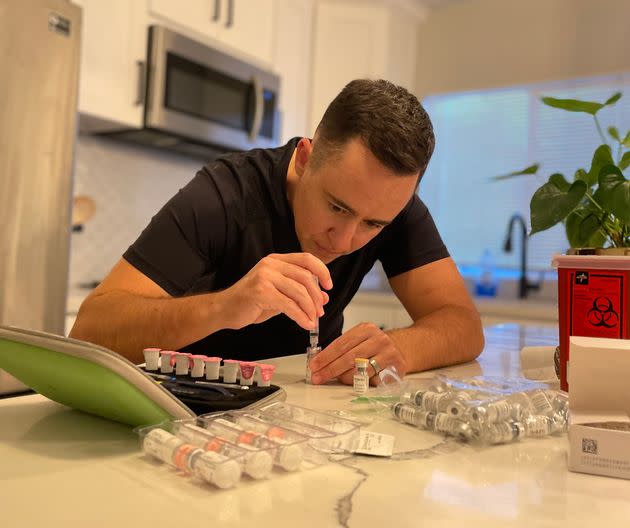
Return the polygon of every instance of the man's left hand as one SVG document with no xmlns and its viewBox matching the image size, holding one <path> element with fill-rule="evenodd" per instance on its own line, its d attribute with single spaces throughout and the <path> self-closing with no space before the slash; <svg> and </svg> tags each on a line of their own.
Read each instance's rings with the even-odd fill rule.
<svg viewBox="0 0 630 528">
<path fill-rule="evenodd" d="M 373 359 L 379 370 L 394 366 L 401 377 L 405 374 L 407 370 L 405 358 L 388 334 L 372 323 L 362 323 L 347 331 L 311 360 L 310 366 L 312 374 L 312 384 L 322 384 L 332 379 L 337 379 L 342 383 L 349 385 L 353 384 L 353 377 L 355 370 L 355 358 Z M 371 385 L 377 385 L 380 379 L 373 364 L 369 364 L 368 373 Z"/>
</svg>

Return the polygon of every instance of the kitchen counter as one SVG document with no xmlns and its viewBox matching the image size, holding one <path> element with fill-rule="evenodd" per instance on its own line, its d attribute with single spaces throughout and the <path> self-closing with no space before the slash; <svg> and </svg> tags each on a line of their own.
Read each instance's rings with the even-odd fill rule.
<svg viewBox="0 0 630 528">
<path fill-rule="evenodd" d="M 630 519 L 630 481 L 572 473 L 566 467 L 567 440 L 563 436 L 484 448 L 473 447 L 384 418 L 375 421 L 368 429 L 396 435 L 395 455 L 390 459 L 357 456 L 301 473 L 275 475 L 265 482 L 244 480 L 233 490 L 221 491 L 195 482 L 145 458 L 139 451 L 137 438 L 127 427 L 66 408 L 37 395 L 0 399 L 0 505 L 4 527 L 61 526 L 196 526 L 351 526 L 356 527 L 411 526 L 452 527 L 529 526 L 584 526 L 604 522 L 624 526 Z M 557 343 L 557 328 L 509 324 L 486 328 L 487 346 L 478 361 L 441 370 L 451 376 L 494 375 L 510 378 L 520 375 L 519 349 L 524 345 Z M 334 384 L 318 387 L 303 384 L 304 355 L 272 360 L 279 367 L 274 381 L 286 389 L 288 402 L 320 409 L 347 409 L 353 396 L 351 388 Z M 413 377 L 431 377 L 433 373 L 421 373 Z"/>
<path fill-rule="evenodd" d="M 482 317 L 497 318 L 514 321 L 524 321 L 542 324 L 558 324 L 558 309 L 556 300 L 533 297 L 527 299 L 520 299 L 513 297 L 473 297 L 473 301 Z M 400 302 L 391 290 L 360 290 L 354 297 L 350 306 L 358 304 L 380 306 L 394 308 L 401 306 Z"/>
</svg>

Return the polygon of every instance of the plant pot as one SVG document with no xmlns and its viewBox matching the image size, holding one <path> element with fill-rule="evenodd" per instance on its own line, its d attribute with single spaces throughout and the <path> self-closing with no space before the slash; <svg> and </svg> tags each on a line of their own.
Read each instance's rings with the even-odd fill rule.
<svg viewBox="0 0 630 528">
<path fill-rule="evenodd" d="M 569 336 L 582 336 L 621 339 L 630 339 L 630 248 L 583 248 L 569 250 L 567 255 L 555 255 L 551 264 L 558 269 L 559 349 L 561 389 L 568 391 L 569 349 Z"/>
</svg>

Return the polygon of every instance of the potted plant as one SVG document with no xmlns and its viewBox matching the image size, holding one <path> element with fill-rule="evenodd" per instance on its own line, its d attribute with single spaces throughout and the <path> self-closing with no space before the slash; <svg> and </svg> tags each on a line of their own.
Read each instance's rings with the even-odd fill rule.
<svg viewBox="0 0 630 528">
<path fill-rule="evenodd" d="M 600 110 L 617 102 L 623 94 L 616 93 L 603 103 L 542 97 L 542 102 L 551 107 L 573 112 L 580 112 L 592 115 L 602 142 L 595 150 L 589 170 L 578 167 L 570 181 L 561 173 L 551 174 L 546 182 L 535 191 L 530 202 L 531 235 L 546 230 L 560 222 L 564 223 L 567 239 L 572 249 L 568 255 L 555 256 L 553 264 L 558 269 L 559 345 L 556 358 L 562 389 L 568 390 L 569 337 L 573 335 L 626 339 L 630 338 L 630 183 L 622 172 L 630 166 L 630 130 L 622 137 L 617 128 L 612 126 L 606 128 L 613 145 L 608 144 L 597 115 Z M 494 178 L 500 180 L 538 173 L 539 165 L 535 164 L 525 169 Z M 589 248 L 586 252 L 574 248 Z"/>
<path fill-rule="evenodd" d="M 580 112 L 592 115 L 603 143 L 595 149 L 590 169 L 577 168 L 570 183 L 563 174 L 555 173 L 533 194 L 530 204 L 531 234 L 546 230 L 560 222 L 564 223 L 567 238 L 572 248 L 587 247 L 609 247 L 620 248 L 630 247 L 630 181 L 625 178 L 623 172 L 630 164 L 630 130 L 622 137 L 616 127 L 608 127 L 607 131 L 614 144 L 616 151 L 614 160 L 613 149 L 606 141 L 597 114 L 602 108 L 615 104 L 621 97 L 622 93 L 616 93 L 603 103 L 547 97 L 540 98 L 548 106 L 572 112 Z M 535 164 L 521 170 L 494 179 L 502 180 L 519 176 L 536 174 L 541 165 Z"/>
</svg>

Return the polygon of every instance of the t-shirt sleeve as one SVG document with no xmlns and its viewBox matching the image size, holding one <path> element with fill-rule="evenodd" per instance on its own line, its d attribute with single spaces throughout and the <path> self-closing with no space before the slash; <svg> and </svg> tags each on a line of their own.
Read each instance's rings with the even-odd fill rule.
<svg viewBox="0 0 630 528">
<path fill-rule="evenodd" d="M 203 169 L 183 188 L 165 204 L 159 212 L 155 215 L 136 241 L 123 253 L 123 258 L 173 296 L 183 295 L 204 275 L 212 272 L 217 266 L 219 256 L 223 254 L 226 237 L 226 221 L 225 206 L 212 177 Z"/>
<path fill-rule="evenodd" d="M 410 202 L 390 226 L 391 229 L 380 246 L 377 258 L 382 262 L 383 268 L 388 278 L 395 276 L 432 262 L 448 257 L 449 253 L 440 236 L 436 226 L 428 209 L 418 196 L 414 195 Z"/>
</svg>

